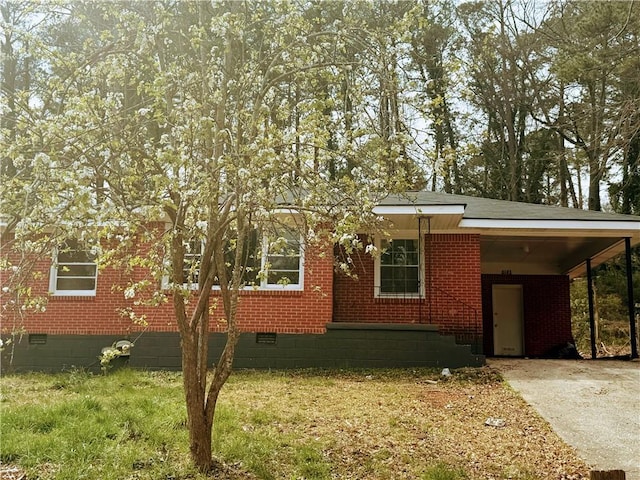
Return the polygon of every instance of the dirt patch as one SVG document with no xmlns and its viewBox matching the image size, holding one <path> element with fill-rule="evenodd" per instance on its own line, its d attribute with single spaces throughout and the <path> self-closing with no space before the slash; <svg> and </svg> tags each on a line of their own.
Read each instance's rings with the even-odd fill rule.
<svg viewBox="0 0 640 480">
<path fill-rule="evenodd" d="M 461 393 L 438 389 L 427 389 L 424 394 L 424 402 L 428 404 L 433 408 L 453 408 L 455 404 L 463 398 Z"/>
<path fill-rule="evenodd" d="M 20 468 L 16 466 L 12 465 L 0 465 L 0 480 L 26 480 L 26 473 Z"/>
</svg>

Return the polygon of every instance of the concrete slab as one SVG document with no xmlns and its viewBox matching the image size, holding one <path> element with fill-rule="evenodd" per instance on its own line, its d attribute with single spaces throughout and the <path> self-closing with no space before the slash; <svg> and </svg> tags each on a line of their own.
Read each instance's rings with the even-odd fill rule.
<svg viewBox="0 0 640 480">
<path fill-rule="evenodd" d="M 487 359 L 489 365 L 501 372 L 506 381 L 546 420 L 563 440 L 576 449 L 577 453 L 595 470 L 606 470 L 621 469 L 625 471 L 627 480 L 640 480 L 640 363 L 636 361 L 596 360 L 557 360 L 505 359 Z"/>
</svg>

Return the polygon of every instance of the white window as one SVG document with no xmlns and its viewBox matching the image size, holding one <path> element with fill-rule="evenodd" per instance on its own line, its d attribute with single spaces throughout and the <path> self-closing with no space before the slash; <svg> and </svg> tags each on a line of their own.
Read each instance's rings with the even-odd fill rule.
<svg viewBox="0 0 640 480">
<path fill-rule="evenodd" d="M 421 247 L 419 238 L 395 238 L 388 240 L 381 240 L 378 247 L 381 254 L 376 259 L 375 282 L 375 295 L 381 297 L 420 297 L 423 293 Z"/>
<path fill-rule="evenodd" d="M 277 238 L 269 239 L 265 234 L 259 243 L 258 230 L 252 230 L 244 243 L 243 253 L 245 270 L 243 274 L 243 283 L 247 289 L 261 288 L 268 289 L 284 289 L 299 290 L 303 288 L 303 247 L 298 234 L 292 231 L 279 231 Z M 203 246 L 202 242 L 198 241 L 188 244 L 186 250 L 183 271 L 184 283 L 195 288 L 197 285 Z M 234 264 L 236 251 L 233 247 L 229 246 L 225 252 L 225 257 L 229 278 Z M 217 278 L 213 287 L 218 284 Z"/>
<path fill-rule="evenodd" d="M 50 291 L 57 296 L 95 296 L 97 283 L 97 265 L 95 261 L 95 254 L 80 246 L 77 242 L 70 241 L 58 248 L 54 262 L 51 269 L 50 280 Z"/>
<path fill-rule="evenodd" d="M 203 242 L 199 240 L 194 240 L 185 245 L 186 252 L 185 252 L 183 268 L 183 283 L 189 285 L 197 285 L 199 278 L 200 262 L 201 262 L 203 247 Z"/>
<path fill-rule="evenodd" d="M 275 241 L 269 242 L 268 247 L 263 255 L 262 268 L 266 274 L 261 286 L 267 287 L 280 286 L 280 287 L 289 288 L 301 289 L 303 277 L 302 272 L 302 247 L 299 235 L 295 232 L 291 231 L 281 231 L 279 236 Z"/>
</svg>

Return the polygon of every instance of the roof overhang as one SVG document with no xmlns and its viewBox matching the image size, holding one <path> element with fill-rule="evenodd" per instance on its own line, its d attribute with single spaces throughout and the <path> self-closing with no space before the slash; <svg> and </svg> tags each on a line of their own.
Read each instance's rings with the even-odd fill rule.
<svg viewBox="0 0 640 480">
<path fill-rule="evenodd" d="M 589 258 L 593 267 L 609 260 L 625 250 L 624 238 L 618 237 L 554 236 L 526 236 L 480 235 L 481 262 L 482 272 L 498 274 L 507 271 L 514 274 L 559 274 L 568 275 L 572 278 L 583 276 L 586 272 L 586 263 Z"/>
<path fill-rule="evenodd" d="M 587 270 L 587 258 L 593 267 L 605 262 L 625 251 L 625 238 L 629 238 L 632 245 L 640 244 L 640 222 L 614 220 L 610 221 L 578 220 L 463 219 L 459 224 L 460 231 L 479 233 L 481 237 L 481 256 L 484 272 L 497 273 L 505 270 L 514 272 L 533 273 L 565 274 L 573 278 L 584 276 Z"/>
<path fill-rule="evenodd" d="M 627 237 L 632 231 L 640 238 L 640 222 L 622 221 L 565 220 L 556 220 L 550 219 L 546 220 L 498 219 L 486 219 L 464 218 L 459 223 L 460 229 L 465 229 L 497 232 L 502 231 L 510 235 L 538 235 L 545 236 L 562 233 L 573 235 L 588 235 L 609 236 L 613 233 L 624 233 Z"/>
<path fill-rule="evenodd" d="M 424 232 L 441 233 L 476 234 L 480 236 L 481 263 L 482 273 L 501 273 L 507 271 L 516 274 L 559 274 L 568 275 L 572 278 L 583 276 L 586 272 L 587 258 L 594 267 L 625 251 L 625 238 L 629 238 L 632 245 L 640 244 L 640 222 L 614 216 L 600 219 L 552 219 L 554 209 L 550 208 L 550 218 L 465 218 L 466 204 L 461 204 L 409 205 L 379 205 L 373 212 L 388 219 L 391 228 L 400 231 L 414 230 L 421 227 Z"/>
<path fill-rule="evenodd" d="M 447 204 L 445 205 L 381 205 L 374 207 L 374 213 L 380 215 L 411 215 L 427 217 L 429 216 L 444 215 L 454 215 L 462 217 L 465 210 L 465 205 Z"/>
<path fill-rule="evenodd" d="M 419 224 L 433 231 L 444 231 L 458 228 L 464 214 L 465 209 L 465 205 L 459 204 L 447 204 L 443 205 L 381 205 L 374 208 L 373 212 L 377 215 L 382 216 L 389 220 L 393 229 L 402 230 L 417 229 Z"/>
</svg>

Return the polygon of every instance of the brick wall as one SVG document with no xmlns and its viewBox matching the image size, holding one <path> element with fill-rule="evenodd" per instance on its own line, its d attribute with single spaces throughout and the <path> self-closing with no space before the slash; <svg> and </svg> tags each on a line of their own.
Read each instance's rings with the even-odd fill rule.
<svg viewBox="0 0 640 480">
<path fill-rule="evenodd" d="M 454 334 L 460 337 L 478 338 L 482 333 L 482 309 L 480 255 L 479 235 L 462 234 L 435 234 L 424 238 L 424 253 L 425 299 L 406 299 L 374 298 L 374 272 L 375 264 L 372 257 L 362 254 L 354 259 L 354 273 L 358 278 L 352 278 L 342 275 L 337 275 L 334 284 L 334 321 L 338 322 L 429 323 L 438 325 L 442 333 Z M 429 276 L 431 281 L 429 289 Z"/>
<path fill-rule="evenodd" d="M 394 323 L 421 323 L 438 325 L 441 333 L 476 339 L 484 334 L 483 351 L 490 355 L 493 351 L 492 302 L 492 284 L 523 284 L 525 343 L 525 356 L 541 356 L 556 346 L 572 340 L 568 276 L 481 275 L 479 235 L 434 235 L 424 239 L 425 298 L 421 299 L 374 299 L 374 259 L 364 253 L 354 259 L 354 278 L 334 274 L 332 254 L 307 251 L 305 260 L 304 291 L 268 290 L 242 291 L 238 316 L 241 330 L 247 332 L 270 332 L 300 334 L 324 333 L 329 322 Z M 7 296 L 2 297 L 2 334 L 7 335 L 16 324 L 29 333 L 42 333 L 64 335 L 119 335 L 134 334 L 144 329 L 119 314 L 120 310 L 133 304 L 130 300 L 125 300 L 122 289 L 133 278 L 144 276 L 144 271 L 107 268 L 99 272 L 96 297 L 49 297 L 45 313 L 26 313 L 15 322 L 16 316 L 12 309 L 7 307 Z M 150 332 L 176 332 L 176 327 L 171 302 L 161 307 L 144 309 L 137 312 L 146 315 Z M 36 264 L 37 275 L 31 281 L 34 295 L 48 292 L 50 259 L 43 259 Z M 224 331 L 224 324 L 214 311 L 211 331 Z M 212 303 L 217 296 L 212 292 Z M 8 277 L 4 271 L 2 281 Z"/>
<path fill-rule="evenodd" d="M 31 333 L 93 335 L 123 335 L 143 331 L 143 327 L 122 316 L 121 309 L 132 307 L 133 302 L 124 298 L 123 289 L 130 280 L 144 278 L 144 271 L 139 268 L 129 272 L 113 268 L 105 268 L 99 272 L 96 296 L 60 297 L 49 296 L 45 312 L 20 315 L 6 309 L 3 313 L 1 333 L 5 335 L 17 327 Z M 305 252 L 304 291 L 280 290 L 248 290 L 242 292 L 238 312 L 239 325 L 242 331 L 292 333 L 324 333 L 327 324 L 332 318 L 332 306 L 331 297 L 333 278 L 333 261 L 331 255 L 321 255 L 309 249 Z M 163 332 L 177 332 L 171 300 L 161 307 L 136 307 L 136 314 L 145 314 L 148 324 L 146 331 Z M 30 282 L 34 294 L 46 296 L 49 288 L 50 260 L 44 259 L 36 264 L 37 279 Z M 224 323 L 219 321 L 222 316 L 222 303 L 218 307 L 220 316 L 213 311 L 211 331 L 224 331 Z M 212 303 L 215 303 L 216 292 L 212 291 Z"/>
<path fill-rule="evenodd" d="M 568 276 L 558 275 L 482 275 L 483 316 L 484 320 L 484 350 L 488 355 L 493 354 L 493 323 L 492 286 L 496 284 L 511 284 L 522 285 L 523 295 L 524 325 L 524 335 L 525 339 L 524 352 L 526 356 L 543 356 L 552 348 L 572 341 L 570 299 L 570 282 Z"/>
</svg>

